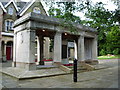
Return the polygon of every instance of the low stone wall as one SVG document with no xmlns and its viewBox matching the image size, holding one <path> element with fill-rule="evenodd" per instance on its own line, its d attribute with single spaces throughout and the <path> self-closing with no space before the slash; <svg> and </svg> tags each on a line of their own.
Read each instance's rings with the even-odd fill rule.
<svg viewBox="0 0 120 90">
<path fill-rule="evenodd" d="M 85 63 L 93 65 L 95 65 L 99 63 L 98 60 L 85 60 Z"/>
<path fill-rule="evenodd" d="M 63 65 L 59 65 L 61 66 L 59 68 L 64 71 L 68 73 L 71 73 L 72 71 L 73 70 Z"/>
<path fill-rule="evenodd" d="M 85 63 L 93 65 L 99 64 L 98 60 L 86 60 L 84 61 L 79 61 L 79 63 Z"/>
</svg>

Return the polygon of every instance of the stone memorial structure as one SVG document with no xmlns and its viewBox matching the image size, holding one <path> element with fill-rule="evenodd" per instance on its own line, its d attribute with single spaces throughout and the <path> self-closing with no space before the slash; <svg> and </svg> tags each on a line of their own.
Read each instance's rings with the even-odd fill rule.
<svg viewBox="0 0 120 90">
<path fill-rule="evenodd" d="M 61 64 L 62 60 L 62 56 L 67 57 L 67 52 L 63 51 L 65 50 L 66 45 L 65 47 L 64 43 L 69 41 L 70 40 L 74 41 L 76 46 L 75 47 L 75 57 L 78 61 L 79 62 L 83 61 L 83 62 L 87 61 L 91 62 L 95 60 L 97 60 L 97 33 L 95 29 L 81 25 L 77 24 L 73 24 L 74 27 L 77 28 L 77 33 L 71 33 L 68 29 L 63 27 L 60 25 L 63 20 L 55 18 L 40 14 L 36 14 L 32 12 L 23 16 L 14 22 L 14 46 L 13 63 L 13 67 L 24 68 L 27 70 L 36 70 L 35 55 L 35 40 L 37 36 L 37 57 L 39 63 L 42 60 L 43 56 L 43 39 L 44 37 L 48 37 L 54 40 L 53 57 L 53 62 L 57 64 Z M 62 49 L 63 47 L 64 49 Z"/>
</svg>

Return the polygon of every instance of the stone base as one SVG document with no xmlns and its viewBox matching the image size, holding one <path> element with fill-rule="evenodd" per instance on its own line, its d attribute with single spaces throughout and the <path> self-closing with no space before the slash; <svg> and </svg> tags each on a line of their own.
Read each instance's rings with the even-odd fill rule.
<svg viewBox="0 0 120 90">
<path fill-rule="evenodd" d="M 46 61 L 45 60 L 44 65 L 52 65 L 54 63 L 50 61 Z"/>
<path fill-rule="evenodd" d="M 23 69 L 30 71 L 31 70 L 36 70 L 36 64 L 34 63 L 28 63 L 18 62 L 14 62 L 13 61 L 12 66 L 15 67 Z"/>
<path fill-rule="evenodd" d="M 99 63 L 98 60 L 85 60 L 85 63 L 93 65 L 95 65 Z"/>
<path fill-rule="evenodd" d="M 98 60 L 86 60 L 82 61 L 77 61 L 80 63 L 85 63 L 93 65 L 95 65 L 99 63 Z"/>
<path fill-rule="evenodd" d="M 65 72 L 58 68 L 47 69 L 35 70 L 30 71 L 23 69 L 15 67 L 7 67 L 9 68 L 4 68 L 1 70 L 0 71 L 2 73 L 6 75 L 14 77 L 18 79 L 18 80 L 27 79 L 39 78 L 46 77 L 55 76 L 69 74 Z"/>
<path fill-rule="evenodd" d="M 78 61 L 78 63 L 85 63 L 85 61 Z"/>
<path fill-rule="evenodd" d="M 60 62 L 55 62 L 52 64 L 58 67 L 62 65 L 62 63 Z"/>
<path fill-rule="evenodd" d="M 71 73 L 72 71 L 73 70 L 63 65 L 62 66 L 61 64 L 59 68 L 67 73 Z"/>
</svg>

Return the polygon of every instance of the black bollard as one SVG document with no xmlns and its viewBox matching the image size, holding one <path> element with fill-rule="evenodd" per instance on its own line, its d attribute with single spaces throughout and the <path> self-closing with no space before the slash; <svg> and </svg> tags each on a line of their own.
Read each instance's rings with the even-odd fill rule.
<svg viewBox="0 0 120 90">
<path fill-rule="evenodd" d="M 75 59 L 74 62 L 74 75 L 73 73 L 74 82 L 77 82 L 77 59 Z"/>
</svg>

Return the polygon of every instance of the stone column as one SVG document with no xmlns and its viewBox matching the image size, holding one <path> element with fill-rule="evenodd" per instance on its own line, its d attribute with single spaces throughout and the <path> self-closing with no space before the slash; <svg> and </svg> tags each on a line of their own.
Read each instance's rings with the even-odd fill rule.
<svg viewBox="0 0 120 90">
<path fill-rule="evenodd" d="M 37 36 L 37 61 L 39 65 L 44 65 L 44 62 L 40 60 L 44 59 L 43 58 L 43 37 L 41 36 Z"/>
<path fill-rule="evenodd" d="M 37 36 L 37 64 L 39 64 L 40 60 L 40 38 L 41 37 Z"/>
<path fill-rule="evenodd" d="M 50 41 L 49 37 L 44 37 L 45 40 L 44 45 L 44 57 L 48 59 L 49 57 L 49 51 Z"/>
<path fill-rule="evenodd" d="M 0 12 L 0 63 L 2 60 L 2 50 L 1 49 L 2 45 L 2 41 L 1 38 L 2 40 L 2 35 L 1 34 L 2 30 L 3 26 L 2 28 L 3 24 L 3 12 Z"/>
<path fill-rule="evenodd" d="M 62 42 L 62 34 L 60 32 L 56 32 L 55 36 L 54 37 L 54 62 L 62 63 L 61 62 L 62 56 L 61 56 Z"/>
<path fill-rule="evenodd" d="M 4 45 L 4 56 L 6 56 L 6 52 L 7 42 L 5 40 Z"/>
<path fill-rule="evenodd" d="M 15 67 L 16 67 L 16 50 L 17 42 L 16 44 L 17 39 L 17 35 L 18 34 L 14 33 L 14 37 L 13 46 L 13 59 L 12 66 Z"/>
<path fill-rule="evenodd" d="M 0 37 L 0 63 L 2 60 L 2 52 L 1 48 L 2 44 L 1 39 Z"/>
<path fill-rule="evenodd" d="M 97 60 L 97 35 L 92 41 L 92 60 Z"/>
<path fill-rule="evenodd" d="M 23 31 L 17 32 L 17 35 L 15 39 L 14 40 L 16 39 L 15 44 L 16 42 L 16 46 L 14 43 L 14 50 L 15 48 L 14 52 L 15 50 L 14 56 L 14 60 L 16 63 L 16 67 L 18 68 L 22 68 L 28 70 L 35 70 L 36 69 L 35 58 L 35 30 L 25 30 Z"/>
<path fill-rule="evenodd" d="M 7 61 L 6 51 L 7 43 L 5 40 L 4 45 L 3 49 L 4 47 L 3 51 L 4 49 L 3 56 L 3 61 Z"/>
<path fill-rule="evenodd" d="M 80 61 L 84 61 L 85 60 L 85 56 L 84 53 L 85 55 L 84 48 L 84 36 L 81 35 L 78 39 L 78 60 Z"/>
</svg>

